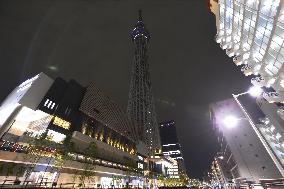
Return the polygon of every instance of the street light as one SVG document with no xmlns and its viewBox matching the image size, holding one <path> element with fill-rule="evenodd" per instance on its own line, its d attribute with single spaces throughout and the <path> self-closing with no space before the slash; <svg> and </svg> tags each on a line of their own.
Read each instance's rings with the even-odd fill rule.
<svg viewBox="0 0 284 189">
<path fill-rule="evenodd" d="M 262 88 L 255 86 L 254 86 L 250 88 L 248 92 L 251 96 L 256 97 L 260 96 L 261 95 L 263 91 Z"/>
<path fill-rule="evenodd" d="M 252 86 L 248 91 L 235 95 L 236 94 L 232 94 L 234 98 L 236 98 L 243 95 L 248 94 L 249 94 L 254 97 L 256 97 L 260 96 L 263 92 L 262 88 L 257 86 Z"/>
<path fill-rule="evenodd" d="M 226 116 L 223 121 L 223 124 L 228 128 L 234 128 L 237 124 L 239 120 L 239 119 L 231 115 L 227 116 Z"/>
<path fill-rule="evenodd" d="M 245 108 L 238 99 L 239 96 L 250 93 L 249 94 L 252 96 L 256 97 L 260 96 L 263 92 L 263 90 L 259 87 L 253 86 L 246 92 L 238 94 L 237 95 L 233 94 L 232 95 L 240 108 L 249 122 L 253 129 L 263 145 L 275 164 L 282 176 L 284 176 L 284 169 L 280 163 L 275 155 L 270 148 L 270 147 L 256 126 Z"/>
<path fill-rule="evenodd" d="M 223 157 L 222 155 L 218 157 L 219 159 L 223 160 L 224 159 L 224 155 Z"/>
</svg>

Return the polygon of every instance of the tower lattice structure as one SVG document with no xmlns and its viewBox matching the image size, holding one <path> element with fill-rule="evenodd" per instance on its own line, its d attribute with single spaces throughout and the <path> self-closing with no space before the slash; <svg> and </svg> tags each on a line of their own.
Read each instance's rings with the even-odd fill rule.
<svg viewBox="0 0 284 189">
<path fill-rule="evenodd" d="M 134 44 L 135 50 L 131 76 L 129 96 L 127 108 L 127 113 L 136 124 L 139 138 L 142 141 L 147 145 L 150 150 L 150 153 L 153 154 L 156 150 L 161 149 L 160 137 L 159 135 L 158 124 L 157 122 L 153 95 L 151 82 L 149 65 L 148 61 L 147 48 L 150 38 L 150 34 L 147 29 L 142 19 L 141 11 L 139 11 L 139 17 L 134 29 L 133 30 L 131 36 Z"/>
</svg>

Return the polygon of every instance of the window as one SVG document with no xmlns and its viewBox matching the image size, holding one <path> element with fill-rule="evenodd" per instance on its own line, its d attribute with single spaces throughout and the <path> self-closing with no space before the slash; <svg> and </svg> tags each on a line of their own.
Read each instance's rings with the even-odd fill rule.
<svg viewBox="0 0 284 189">
<path fill-rule="evenodd" d="M 69 129 L 71 124 L 69 123 L 71 122 L 68 122 L 56 116 L 54 118 L 53 124 L 63 128 L 65 129 Z"/>
<path fill-rule="evenodd" d="M 48 99 L 47 98 L 44 104 L 44 108 L 45 107 L 49 108 L 53 110 L 56 104 L 50 100 Z"/>
<path fill-rule="evenodd" d="M 46 99 L 45 104 L 44 102 L 44 106 L 48 106 L 47 105 L 49 101 L 49 99 Z"/>
<path fill-rule="evenodd" d="M 47 137 L 48 135 L 49 140 L 53 141 L 57 143 L 62 143 L 66 137 L 66 135 L 62 134 L 52 130 L 48 130 Z"/>
</svg>

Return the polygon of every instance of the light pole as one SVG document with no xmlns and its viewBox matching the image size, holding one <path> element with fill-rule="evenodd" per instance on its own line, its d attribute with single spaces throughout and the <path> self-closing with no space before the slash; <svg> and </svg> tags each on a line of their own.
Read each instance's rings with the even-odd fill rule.
<svg viewBox="0 0 284 189">
<path fill-rule="evenodd" d="M 284 171 L 283 167 L 279 161 L 278 160 L 278 159 L 272 151 L 270 147 L 265 140 L 260 132 L 257 128 L 247 111 L 241 103 L 238 98 L 238 97 L 243 95 L 246 94 L 250 94 L 255 97 L 259 96 L 264 92 L 258 87 L 252 87 L 249 91 L 235 95 L 236 94 L 232 94 L 233 97 L 244 114 L 246 118 L 249 122 L 255 132 L 263 145 L 268 153 L 272 159 L 274 163 L 283 177 L 284 177 Z"/>
</svg>

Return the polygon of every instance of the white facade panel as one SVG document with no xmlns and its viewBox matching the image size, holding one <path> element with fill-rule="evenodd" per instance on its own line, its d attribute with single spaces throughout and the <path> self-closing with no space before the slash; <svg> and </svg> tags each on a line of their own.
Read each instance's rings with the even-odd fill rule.
<svg viewBox="0 0 284 189">
<path fill-rule="evenodd" d="M 53 79 L 52 79 L 43 73 L 41 73 L 25 81 L 14 89 L 8 96 L 1 105 L 1 109 L 5 109 L 5 108 L 15 104 L 20 104 L 27 107 L 32 109 L 35 110 L 48 90 L 51 86 L 53 82 Z"/>
<path fill-rule="evenodd" d="M 36 109 L 49 89 L 53 83 L 54 80 L 49 77 L 43 73 L 40 73 L 36 79 L 31 83 L 29 88 L 28 89 L 19 101 L 18 103 L 22 105 L 30 108 L 34 110 L 36 110 Z"/>
<path fill-rule="evenodd" d="M 260 140 L 254 130 L 238 105 L 233 99 L 230 99 L 214 104 L 213 109 L 215 116 L 217 125 L 223 134 L 238 166 L 239 171 L 241 178 L 251 181 L 257 182 L 261 179 L 276 179 L 281 177 L 281 175 L 265 148 L 262 144 Z M 238 118 L 238 124 L 234 127 L 226 127 L 224 123 L 223 124 L 224 118 L 229 115 L 233 115 Z"/>
<path fill-rule="evenodd" d="M 270 102 L 284 102 L 284 69 L 283 65 L 284 61 L 284 48 L 283 44 L 284 40 L 284 0 L 219 0 L 218 4 L 220 17 L 216 17 L 217 32 L 216 41 L 220 44 L 221 48 L 225 49 L 228 56 L 234 56 L 233 62 L 238 65 L 243 65 L 241 70 L 246 76 L 251 75 L 257 75 L 258 77 L 252 79 L 252 84 L 262 87 L 273 87 L 276 92 L 269 92 L 263 97 Z M 216 8 L 211 10 L 215 12 Z"/>
<path fill-rule="evenodd" d="M 13 121 L 15 116 L 17 115 L 20 110 L 24 106 L 33 110 L 36 110 L 37 107 L 50 87 L 54 81 L 43 73 L 40 73 L 32 78 L 25 81 L 14 89 L 3 102 L 1 105 L 0 110 L 0 136 L 2 136 L 3 132 L 7 129 L 6 127 L 10 125 Z M 5 124 L 4 128 L 1 127 Z"/>
</svg>

